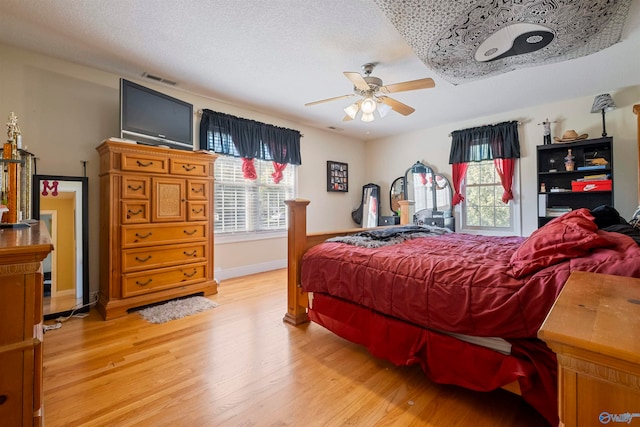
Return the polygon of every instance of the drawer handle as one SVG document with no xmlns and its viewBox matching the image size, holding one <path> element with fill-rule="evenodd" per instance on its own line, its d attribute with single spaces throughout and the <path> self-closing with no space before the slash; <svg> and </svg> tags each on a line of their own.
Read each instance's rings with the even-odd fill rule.
<svg viewBox="0 0 640 427">
<path fill-rule="evenodd" d="M 203 212 L 205 210 L 202 208 L 198 209 L 192 209 L 192 213 L 194 213 L 198 214 Z"/>
<path fill-rule="evenodd" d="M 197 168 L 195 167 L 197 166 L 191 166 L 187 164 L 188 165 L 182 165 L 182 168 L 186 170 L 184 171 L 191 171 Z"/>
<path fill-rule="evenodd" d="M 148 232 L 146 235 L 142 235 L 138 233 L 135 234 L 135 236 L 139 238 L 144 239 L 152 235 L 152 232 Z"/>
<path fill-rule="evenodd" d="M 196 256 L 197 252 L 198 251 L 194 250 L 190 252 L 184 251 L 183 250 L 183 254 L 187 256 Z"/>
<path fill-rule="evenodd" d="M 4 404 L 7 400 L 7 395 L 0 395 L 0 405 Z"/>
<path fill-rule="evenodd" d="M 183 275 L 186 277 L 193 277 L 197 272 L 196 268 L 195 270 L 194 268 L 193 271 L 191 274 L 183 272 Z"/>
<path fill-rule="evenodd" d="M 184 233 L 190 236 L 195 234 L 197 231 L 198 230 L 194 230 L 190 232 L 186 230 L 183 230 Z"/>
<path fill-rule="evenodd" d="M 146 280 L 148 281 L 142 282 L 136 281 L 136 284 L 140 286 L 145 286 L 151 283 L 152 281 L 152 279 L 150 278 L 148 279 Z"/>
<path fill-rule="evenodd" d="M 192 192 L 195 193 L 202 193 L 204 190 L 205 189 L 201 187 L 199 188 L 192 188 Z"/>
<path fill-rule="evenodd" d="M 149 163 L 144 163 L 139 160 L 137 160 L 137 165 L 143 167 L 147 167 L 153 165 L 154 162 L 152 161 L 147 162 Z"/>
<path fill-rule="evenodd" d="M 133 211 L 129 209 L 127 212 L 128 212 L 127 219 L 131 218 L 131 216 L 134 216 L 139 214 L 143 212 L 143 209 L 138 209 L 137 211 Z"/>
<path fill-rule="evenodd" d="M 135 257 L 135 261 L 136 260 L 139 262 L 145 262 L 152 258 L 151 254 L 150 256 L 149 254 L 147 257 L 143 259 L 138 257 L 138 256 Z"/>
<path fill-rule="evenodd" d="M 136 187 L 133 187 L 133 186 L 129 184 L 127 187 L 128 187 L 128 189 L 135 191 L 137 191 L 143 188 L 143 187 L 144 186 L 140 185 Z"/>
</svg>

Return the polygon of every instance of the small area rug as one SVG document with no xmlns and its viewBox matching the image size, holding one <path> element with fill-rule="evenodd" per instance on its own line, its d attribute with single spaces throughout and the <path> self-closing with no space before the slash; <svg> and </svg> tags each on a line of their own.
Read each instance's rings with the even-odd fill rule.
<svg viewBox="0 0 640 427">
<path fill-rule="evenodd" d="M 168 321 L 177 319 L 214 308 L 218 306 L 218 304 L 202 296 L 195 296 L 187 298 L 174 300 L 159 305 L 153 306 L 140 310 L 139 313 L 143 318 L 152 323 L 164 323 Z"/>
</svg>

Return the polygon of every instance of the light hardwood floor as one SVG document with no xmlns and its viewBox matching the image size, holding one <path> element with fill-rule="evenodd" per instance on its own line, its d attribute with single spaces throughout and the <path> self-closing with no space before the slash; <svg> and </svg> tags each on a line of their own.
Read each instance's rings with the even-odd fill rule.
<svg viewBox="0 0 640 427">
<path fill-rule="evenodd" d="M 363 348 L 345 341 L 318 325 L 310 324 L 296 328 L 281 322 L 286 309 L 286 270 L 278 270 L 222 282 L 218 294 L 211 297 L 219 306 L 209 311 L 159 325 L 146 322 L 136 312 L 105 322 L 94 309 L 85 319 L 71 318 L 59 329 L 46 332 L 44 350 L 44 413 L 46 427 L 67 426 L 331 426 L 471 426 L 476 427 L 547 426 L 543 418 L 519 397 L 502 390 L 481 394 L 453 386 L 432 384 L 417 366 L 397 367 L 373 357 Z"/>
<path fill-rule="evenodd" d="M 48 315 L 53 313 L 66 312 L 71 310 L 75 307 L 81 306 L 83 302 L 81 298 L 77 298 L 74 293 L 70 295 L 58 295 L 52 298 L 48 296 L 43 298 L 43 311 L 44 315 Z"/>
</svg>

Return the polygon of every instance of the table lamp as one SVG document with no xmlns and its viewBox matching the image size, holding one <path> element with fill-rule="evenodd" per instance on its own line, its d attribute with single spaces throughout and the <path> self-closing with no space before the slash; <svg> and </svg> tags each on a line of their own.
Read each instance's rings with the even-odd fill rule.
<svg viewBox="0 0 640 427">
<path fill-rule="evenodd" d="M 607 137 L 605 122 L 605 112 L 615 110 L 616 106 L 610 94 L 601 94 L 596 96 L 591 109 L 591 113 L 602 113 L 602 122 L 603 128 L 602 137 Z"/>
</svg>

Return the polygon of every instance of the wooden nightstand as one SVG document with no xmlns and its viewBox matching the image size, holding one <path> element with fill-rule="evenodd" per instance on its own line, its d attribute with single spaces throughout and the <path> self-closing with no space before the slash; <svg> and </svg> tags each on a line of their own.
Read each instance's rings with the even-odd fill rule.
<svg viewBox="0 0 640 427">
<path fill-rule="evenodd" d="M 568 280 L 538 333 L 538 337 L 546 342 L 557 355 L 558 365 L 559 417 L 561 426 L 568 426 L 640 425 L 640 279 L 583 272 L 573 272 Z"/>
</svg>

